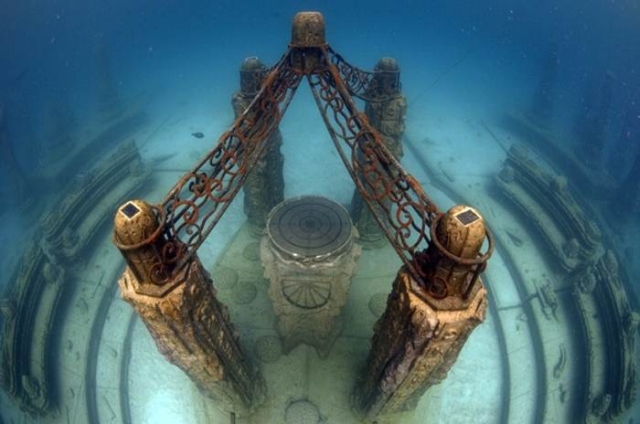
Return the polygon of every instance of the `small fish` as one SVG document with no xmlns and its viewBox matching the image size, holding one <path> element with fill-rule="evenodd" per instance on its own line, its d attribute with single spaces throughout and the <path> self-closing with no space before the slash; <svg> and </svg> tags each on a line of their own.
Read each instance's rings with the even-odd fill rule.
<svg viewBox="0 0 640 424">
<path fill-rule="evenodd" d="M 191 133 L 192 136 L 196 138 L 201 139 L 205 136 L 204 135 L 202 132 L 195 132 Z"/>
</svg>

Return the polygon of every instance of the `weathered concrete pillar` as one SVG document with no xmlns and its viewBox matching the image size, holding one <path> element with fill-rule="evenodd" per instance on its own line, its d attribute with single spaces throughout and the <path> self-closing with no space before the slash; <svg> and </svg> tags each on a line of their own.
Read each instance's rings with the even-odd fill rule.
<svg viewBox="0 0 640 424">
<path fill-rule="evenodd" d="M 243 188 L 244 194 L 244 210 L 248 220 L 255 232 L 260 233 L 264 230 L 268 214 L 274 206 L 284 200 L 283 156 L 280 150 L 282 143 L 282 135 L 277 127 L 267 141 L 267 147 L 246 180 Z M 232 104 L 236 118 L 244 112 L 259 91 L 267 70 L 266 66 L 256 57 L 249 57 L 244 60 L 240 69 L 240 91 L 233 95 Z"/>
<path fill-rule="evenodd" d="M 404 133 L 407 105 L 405 97 L 400 93 L 400 69 L 395 59 L 386 57 L 380 59 L 374 69 L 374 76 L 367 92 L 368 101 L 365 106 L 365 111 L 370 123 L 380 134 L 384 144 L 399 161 L 403 157 L 402 137 Z M 352 214 L 361 238 L 361 243 L 366 247 L 375 247 L 384 244 L 385 240 L 383 232 L 370 210 L 365 204 L 360 193 L 356 189 L 352 199 Z"/>
<path fill-rule="evenodd" d="M 183 370 L 206 396 L 212 398 L 221 409 L 241 415 L 248 413 L 264 400 L 264 383 L 259 373 L 250 367 L 240 346 L 237 334 L 229 319 L 227 308 L 216 299 L 216 293 L 210 276 L 196 257 L 182 270 L 174 271 L 164 258 L 170 243 L 163 234 L 164 222 L 163 211 L 138 200 L 126 202 L 116 213 L 114 242 L 124 256 L 128 266 L 119 282 L 122 296 L 138 313 L 151 333 L 159 350 L 169 361 Z"/>
<path fill-rule="evenodd" d="M 424 256 L 424 285 L 417 282 L 406 267 L 401 268 L 394 282 L 385 312 L 376 324 L 370 353 L 363 377 L 354 394 L 355 408 L 369 418 L 381 415 L 413 409 L 426 390 L 444 379 L 473 329 L 484 320 L 487 304 L 487 294 L 479 277 L 492 250 L 491 243 L 487 254 L 478 254 L 487 234 L 483 220 L 474 209 L 464 206 L 456 206 L 436 220 L 432 227 L 432 240 Z"/>
</svg>

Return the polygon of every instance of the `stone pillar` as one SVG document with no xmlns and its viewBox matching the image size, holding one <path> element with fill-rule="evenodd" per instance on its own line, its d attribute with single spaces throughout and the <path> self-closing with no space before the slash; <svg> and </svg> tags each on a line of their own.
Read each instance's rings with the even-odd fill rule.
<svg viewBox="0 0 640 424">
<path fill-rule="evenodd" d="M 270 282 L 268 293 L 277 317 L 279 334 L 286 354 L 302 342 L 315 347 L 320 357 L 326 358 L 342 329 L 342 312 L 347 300 L 352 276 L 355 272 L 357 259 L 361 251 L 355 241 L 357 233 L 351 222 L 348 212 L 339 204 L 318 196 L 306 196 L 287 200 L 276 207 L 270 215 L 266 232 L 261 243 L 261 259 L 265 269 L 265 276 Z"/>
<path fill-rule="evenodd" d="M 274 206 L 284 200 L 283 157 L 280 150 L 282 142 L 282 135 L 277 127 L 268 140 L 265 150 L 246 180 L 243 188 L 244 194 L 244 210 L 248 220 L 255 232 L 262 233 L 265 227 L 268 214 Z M 244 112 L 259 91 L 267 70 L 266 66 L 256 57 L 249 57 L 243 61 L 240 70 L 240 76 L 241 90 L 233 95 L 232 104 L 236 118 Z"/>
<path fill-rule="evenodd" d="M 479 251 L 485 239 L 486 232 L 483 219 L 474 209 L 464 206 L 456 206 L 436 220 L 432 226 L 430 246 L 422 255 L 424 283 L 417 282 L 406 267 L 401 268 L 394 282 L 392 291 L 388 298 L 386 310 L 375 326 L 371 350 L 363 377 L 357 386 L 354 394 L 355 408 L 370 419 L 378 415 L 412 410 L 427 389 L 445 378 L 473 329 L 484 320 L 487 304 L 487 294 L 479 277 L 492 251 L 492 241 L 486 254 L 480 256 Z"/>
<path fill-rule="evenodd" d="M 400 92 L 401 87 L 399 79 L 400 75 L 399 67 L 395 59 L 386 57 L 380 59 L 374 69 L 374 75 L 370 87 L 367 92 L 368 101 L 365 106 L 365 111 L 370 123 L 379 133 L 385 145 L 399 161 L 403 156 L 402 138 L 404 133 L 407 105 L 405 97 Z M 374 247 L 382 245 L 385 241 L 383 232 L 373 215 L 364 202 L 360 193 L 356 189 L 352 201 L 352 214 L 361 238 L 361 243 L 366 247 Z"/>
<path fill-rule="evenodd" d="M 229 319 L 227 308 L 216 299 L 216 293 L 210 276 L 196 257 L 183 269 L 174 271 L 164 257 L 171 243 L 162 235 L 165 223 L 163 211 L 138 200 L 128 202 L 119 208 L 115 218 L 114 242 L 124 256 L 128 266 L 118 283 L 124 300 L 131 304 L 142 319 L 153 337 L 159 350 L 169 361 L 183 370 L 204 394 L 214 400 L 221 409 L 241 415 L 249 413 L 264 400 L 264 383 L 260 375 L 250 367 L 241 349 L 237 334 Z"/>
</svg>

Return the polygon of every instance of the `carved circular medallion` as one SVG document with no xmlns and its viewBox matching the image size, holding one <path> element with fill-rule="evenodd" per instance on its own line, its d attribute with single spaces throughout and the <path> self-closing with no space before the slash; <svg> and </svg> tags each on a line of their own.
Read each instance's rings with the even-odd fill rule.
<svg viewBox="0 0 640 424">
<path fill-rule="evenodd" d="M 278 249 L 295 257 L 310 258 L 328 255 L 339 250 L 349 243 L 351 236 L 352 223 L 348 213 L 342 206 L 326 198 L 315 196 L 305 196 L 286 200 L 275 207 L 270 214 L 267 225 L 267 234 Z"/>
<path fill-rule="evenodd" d="M 254 350 L 259 359 L 267 363 L 274 362 L 278 360 L 282 355 L 282 345 L 280 340 L 277 336 L 267 335 L 269 336 L 264 336 L 257 339 L 254 345 Z"/>
<path fill-rule="evenodd" d="M 243 257 L 248 260 L 254 262 L 256 262 L 260 260 L 260 255 L 259 251 L 260 247 L 258 242 L 254 242 L 247 244 L 243 250 Z"/>
<path fill-rule="evenodd" d="M 381 316 L 384 312 L 386 308 L 388 293 L 379 292 L 371 296 L 368 304 L 370 312 L 377 318 Z"/>
<path fill-rule="evenodd" d="M 220 266 L 215 269 L 213 276 L 214 287 L 224 290 L 233 288 L 236 284 L 238 280 L 238 273 L 233 269 L 224 266 Z"/>
<path fill-rule="evenodd" d="M 323 306 L 329 301 L 331 290 L 330 282 L 313 280 L 309 281 L 299 280 L 284 280 L 282 283 L 282 293 L 288 301 L 294 305 L 304 309 L 315 309 Z"/>
<path fill-rule="evenodd" d="M 248 281 L 242 281 L 235 285 L 233 290 L 232 297 L 233 301 L 238 304 L 246 304 L 250 303 L 256 298 L 257 290 L 254 284 Z"/>
<path fill-rule="evenodd" d="M 317 424 L 321 422 L 321 415 L 316 405 L 306 400 L 297 400 L 288 405 L 285 412 L 285 424 Z"/>
</svg>

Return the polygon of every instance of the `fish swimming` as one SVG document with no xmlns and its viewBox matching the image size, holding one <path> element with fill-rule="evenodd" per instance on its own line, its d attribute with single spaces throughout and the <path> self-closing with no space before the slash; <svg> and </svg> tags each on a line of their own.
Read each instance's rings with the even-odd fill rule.
<svg viewBox="0 0 640 424">
<path fill-rule="evenodd" d="M 204 137 L 204 134 L 201 132 L 193 132 L 191 135 L 196 138 L 200 139 Z"/>
</svg>

